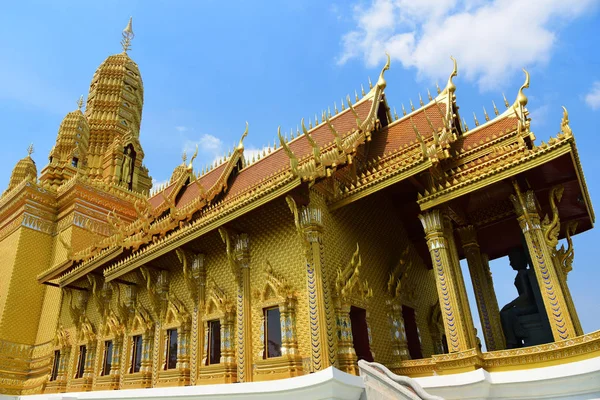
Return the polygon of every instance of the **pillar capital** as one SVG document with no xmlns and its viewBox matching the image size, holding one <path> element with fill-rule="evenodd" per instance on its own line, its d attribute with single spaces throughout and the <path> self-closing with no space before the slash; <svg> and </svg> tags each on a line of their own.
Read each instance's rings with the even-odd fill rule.
<svg viewBox="0 0 600 400">
<path fill-rule="evenodd" d="M 472 225 L 469 225 L 458 228 L 457 231 L 460 237 L 463 248 L 469 246 L 474 246 L 472 245 L 478 246 L 477 237 L 477 232 L 476 228 Z"/>
<path fill-rule="evenodd" d="M 434 209 L 423 213 L 418 216 L 423 226 L 426 235 L 428 236 L 432 234 L 439 233 L 443 233 L 443 216 L 442 212 L 438 209 Z"/>
</svg>

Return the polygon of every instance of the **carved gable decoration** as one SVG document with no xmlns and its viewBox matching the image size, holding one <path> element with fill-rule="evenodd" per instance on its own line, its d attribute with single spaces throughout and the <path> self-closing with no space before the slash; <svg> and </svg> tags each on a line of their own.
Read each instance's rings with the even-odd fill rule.
<svg viewBox="0 0 600 400">
<path fill-rule="evenodd" d="M 207 299 L 205 309 L 205 315 L 223 315 L 228 313 L 232 313 L 234 309 L 234 305 L 228 298 L 222 289 L 211 279 L 207 294 Z"/>
<path fill-rule="evenodd" d="M 369 287 L 367 280 L 360 278 L 360 268 L 362 264 L 361 258 L 359 252 L 359 246 L 357 242 L 357 247 L 350 261 L 343 270 L 339 267 L 335 281 L 335 288 L 338 297 L 342 303 L 349 303 L 353 300 L 364 301 L 368 300 L 373 294 L 372 288 Z"/>
<path fill-rule="evenodd" d="M 93 343 L 96 339 L 95 329 L 86 315 L 82 316 L 80 325 L 77 332 L 77 341 L 80 343 Z"/>
<path fill-rule="evenodd" d="M 61 325 L 57 331 L 53 340 L 53 345 L 56 347 L 61 348 L 65 348 L 69 346 L 70 346 L 70 336 L 68 331 Z"/>
<path fill-rule="evenodd" d="M 135 308 L 135 312 L 132 319 L 131 324 L 130 331 L 133 333 L 144 333 L 151 332 L 154 327 L 154 323 L 150 314 L 141 304 L 137 304 Z"/>
<path fill-rule="evenodd" d="M 191 316 L 187 311 L 184 304 L 176 297 L 173 295 L 171 295 L 168 303 L 165 315 L 165 327 L 172 327 L 187 326 L 190 322 Z"/>
<path fill-rule="evenodd" d="M 286 280 L 274 273 L 272 265 L 268 261 L 265 261 L 264 271 L 263 275 L 265 282 L 261 290 L 256 290 L 254 294 L 257 299 L 264 303 L 273 303 L 271 304 L 285 303 L 293 301 L 297 298 L 298 294 Z"/>
</svg>

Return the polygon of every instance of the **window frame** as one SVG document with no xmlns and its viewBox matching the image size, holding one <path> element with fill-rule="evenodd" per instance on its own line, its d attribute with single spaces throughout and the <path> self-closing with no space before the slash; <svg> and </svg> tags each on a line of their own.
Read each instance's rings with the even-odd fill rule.
<svg viewBox="0 0 600 400">
<path fill-rule="evenodd" d="M 110 339 L 104 341 L 103 356 L 100 374 L 100 376 L 106 376 L 110 375 L 114 358 L 115 345 L 114 340 Z M 110 364 L 107 363 L 109 350 L 110 348 Z M 107 371 L 107 365 L 110 366 Z"/>
<path fill-rule="evenodd" d="M 85 344 L 80 344 L 77 359 L 76 368 L 75 372 L 74 379 L 80 379 L 84 377 L 85 373 L 86 362 L 87 354 L 87 345 Z"/>
<path fill-rule="evenodd" d="M 281 328 L 281 311 L 278 304 L 274 306 L 268 307 L 263 308 L 263 327 L 264 331 L 263 352 L 263 359 L 268 359 L 273 358 L 280 357 L 284 354 L 282 352 L 283 340 Z M 279 329 L 279 355 L 270 355 L 269 352 L 269 320 L 268 316 L 270 311 L 275 311 L 276 309 L 278 316 L 277 320 L 278 324 L 277 325 Z"/>
<path fill-rule="evenodd" d="M 165 349 L 165 359 L 164 370 L 171 370 L 177 368 L 178 360 L 178 345 L 179 335 L 178 328 L 168 328 L 165 333 L 166 338 Z M 173 366 L 171 366 L 171 355 L 172 357 L 171 348 L 173 338 L 172 336 L 173 332 L 175 335 L 175 362 Z"/>
<path fill-rule="evenodd" d="M 207 352 L 205 365 L 207 366 L 212 365 L 216 365 L 221 364 L 221 353 L 222 348 L 221 333 L 221 327 L 222 327 L 220 319 L 217 318 L 207 321 L 207 342 L 206 349 L 207 347 L 206 353 Z M 212 338 L 214 337 L 212 328 L 213 324 L 218 324 L 219 328 L 218 331 L 219 335 L 218 344 L 219 342 L 218 351 L 218 356 L 219 362 L 215 363 L 211 362 L 211 351 L 213 347 L 211 346 L 212 342 Z"/>
</svg>

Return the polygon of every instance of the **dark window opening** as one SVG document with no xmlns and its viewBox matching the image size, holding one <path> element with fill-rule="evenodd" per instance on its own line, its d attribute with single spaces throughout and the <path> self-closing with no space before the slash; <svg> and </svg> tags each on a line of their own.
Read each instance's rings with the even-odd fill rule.
<svg viewBox="0 0 600 400">
<path fill-rule="evenodd" d="M 353 344 L 358 360 L 364 360 L 370 362 L 374 361 L 370 348 L 369 341 L 368 327 L 366 319 L 366 310 L 364 309 L 352 306 L 349 313 L 353 338 Z"/>
<path fill-rule="evenodd" d="M 137 335 L 132 337 L 132 348 L 133 350 L 131 362 L 131 370 L 130 368 L 131 373 L 136 373 L 140 371 L 141 367 L 142 356 L 143 350 L 143 346 L 142 335 Z"/>
<path fill-rule="evenodd" d="M 172 369 L 176 368 L 177 364 L 177 358 L 178 342 L 177 344 L 178 337 L 178 333 L 177 329 L 170 329 L 166 331 L 167 339 L 167 346 L 166 344 L 167 350 L 166 358 L 167 362 L 166 365 L 166 369 Z"/>
<path fill-rule="evenodd" d="M 264 309 L 264 324 L 265 322 L 264 331 L 265 333 L 264 338 L 265 342 L 264 345 L 265 351 L 262 358 L 280 357 L 282 355 L 281 348 L 282 342 L 281 333 L 280 312 L 279 307 Z"/>
<path fill-rule="evenodd" d="M 220 320 L 213 320 L 208 322 L 208 352 L 206 364 L 208 365 L 219 364 L 221 356 L 221 327 Z"/>
<path fill-rule="evenodd" d="M 75 157 L 73 158 L 71 163 L 73 167 L 77 167 L 78 163 L 78 158 Z"/>
<path fill-rule="evenodd" d="M 403 305 L 402 310 L 405 326 L 409 352 L 411 359 L 419 359 L 423 358 L 421 349 L 421 345 L 419 332 L 418 327 L 416 321 L 415 311 L 413 308 Z"/>
<path fill-rule="evenodd" d="M 75 379 L 82 378 L 84 374 L 85 369 L 86 357 L 87 350 L 85 345 L 81 345 L 79 348 L 79 354 L 78 358 L 77 369 L 75 377 Z"/>
<path fill-rule="evenodd" d="M 448 354 L 449 352 L 448 344 L 447 339 L 445 334 L 443 335 L 442 336 L 442 346 L 444 354 Z"/>
<path fill-rule="evenodd" d="M 101 375 L 104 376 L 109 375 L 111 370 L 112 365 L 113 349 L 113 342 L 111 341 L 105 341 L 104 346 L 103 362 L 102 367 Z"/>
<path fill-rule="evenodd" d="M 50 377 L 50 381 L 54 381 L 56 380 L 58 376 L 58 372 L 60 364 L 60 356 L 61 358 L 60 350 L 55 350 L 54 353 L 54 358 Z"/>
</svg>

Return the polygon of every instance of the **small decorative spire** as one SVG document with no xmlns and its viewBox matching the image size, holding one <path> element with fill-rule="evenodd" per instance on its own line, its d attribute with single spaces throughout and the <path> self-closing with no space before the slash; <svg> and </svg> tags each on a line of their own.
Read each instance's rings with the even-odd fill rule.
<svg viewBox="0 0 600 400">
<path fill-rule="evenodd" d="M 491 120 L 490 119 L 489 115 L 488 115 L 486 110 L 484 106 L 483 109 L 483 110 L 486 122 L 487 121 Z"/>
<path fill-rule="evenodd" d="M 419 92 L 419 102 L 421 106 L 424 106 L 424 102 L 423 102 L 421 94 Z"/>
<path fill-rule="evenodd" d="M 476 116 L 475 112 L 473 112 L 473 114 L 475 126 L 479 126 L 479 122 Z"/>
<path fill-rule="evenodd" d="M 122 39 L 121 43 L 123 50 L 124 54 L 125 53 L 130 49 L 131 45 L 131 41 L 135 36 L 132 27 L 132 17 L 130 17 L 129 21 L 126 27 L 123 31 L 122 34 L 123 39 Z"/>
<path fill-rule="evenodd" d="M 371 89 L 373 89 L 373 86 L 369 75 L 368 80 L 370 90 Z"/>
<path fill-rule="evenodd" d="M 363 84 L 361 82 L 361 93 L 363 97 L 364 97 L 366 93 L 365 92 Z"/>
<path fill-rule="evenodd" d="M 393 110 L 394 112 L 394 116 L 395 120 L 398 120 L 399 119 L 398 115 L 396 111 L 396 110 L 395 106 Z"/>
<path fill-rule="evenodd" d="M 414 104 L 413 106 L 412 99 L 409 99 L 410 105 L 412 111 L 415 111 Z"/>
<path fill-rule="evenodd" d="M 32 142 L 28 147 L 27 150 L 29 158 L 33 153 L 34 151 L 34 146 Z"/>
<path fill-rule="evenodd" d="M 337 115 L 339 111 L 338 112 L 337 106 L 335 101 L 334 103 L 334 111 L 336 115 Z"/>
<path fill-rule="evenodd" d="M 432 101 L 433 99 L 429 89 L 427 87 L 427 92 L 429 101 Z"/>
<path fill-rule="evenodd" d="M 509 109 L 510 105 L 507 100 L 504 93 L 503 92 L 503 97 L 504 103 L 507 109 L 508 107 Z"/>
<path fill-rule="evenodd" d="M 187 161 L 187 155 L 185 151 L 184 151 L 182 155 L 183 166 L 184 165 L 185 165 Z"/>
<path fill-rule="evenodd" d="M 77 103 L 78 107 L 78 110 L 81 110 L 83 105 L 83 95 L 81 95 Z"/>
<path fill-rule="evenodd" d="M 468 132 L 469 129 L 465 119 L 463 117 L 463 121 L 464 131 L 467 132 Z"/>
<path fill-rule="evenodd" d="M 496 106 L 494 101 L 492 100 L 494 111 L 495 115 L 498 116 L 499 114 L 499 112 Z"/>
<path fill-rule="evenodd" d="M 403 115 L 406 116 L 407 114 L 407 113 L 403 104 L 403 103 L 401 104 Z"/>
<path fill-rule="evenodd" d="M 357 92 L 355 89 L 355 101 L 357 102 L 359 101 L 359 97 Z"/>
<path fill-rule="evenodd" d="M 439 95 L 441 92 L 441 90 L 437 82 L 436 83 L 436 90 Z"/>
<path fill-rule="evenodd" d="M 345 103 L 343 99 L 342 99 L 341 104 L 341 108 L 343 112 L 345 109 Z"/>
</svg>

